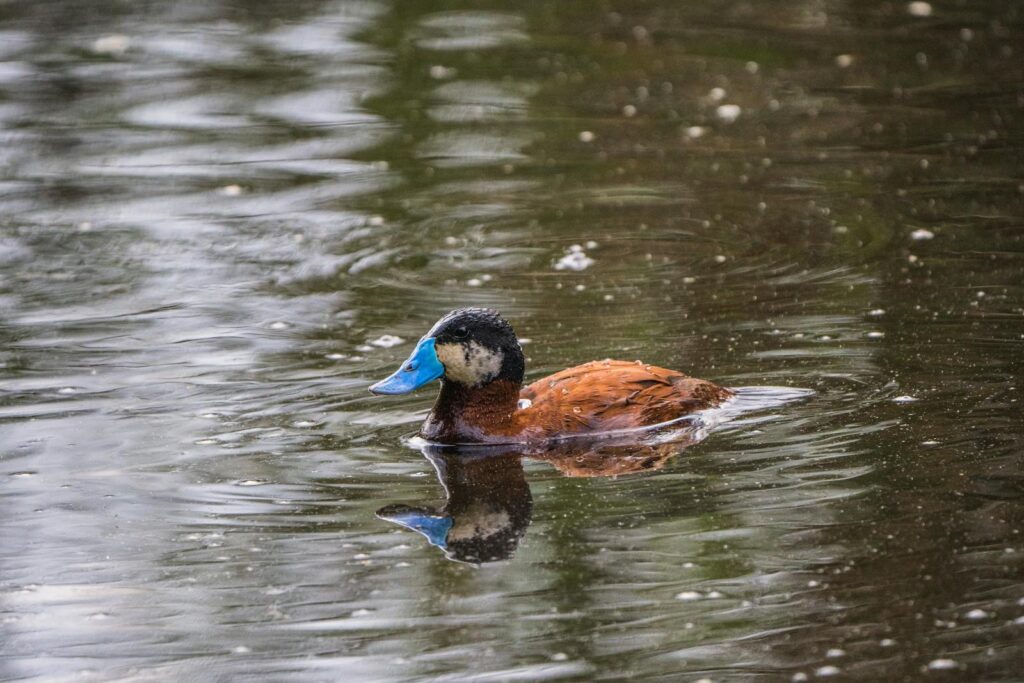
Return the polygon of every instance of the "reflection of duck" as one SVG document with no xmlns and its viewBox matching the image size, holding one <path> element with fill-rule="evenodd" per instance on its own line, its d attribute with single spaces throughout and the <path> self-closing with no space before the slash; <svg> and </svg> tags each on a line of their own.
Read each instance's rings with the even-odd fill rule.
<svg viewBox="0 0 1024 683">
<path fill-rule="evenodd" d="M 378 510 L 378 516 L 421 533 L 434 545 L 443 549 L 449 558 L 472 563 L 495 561 L 511 557 L 530 522 L 532 511 L 532 497 L 526 481 L 520 456 L 514 452 L 487 452 L 464 454 L 427 445 L 422 452 L 433 464 L 447 495 L 447 501 L 441 509 L 400 505 L 390 505 Z"/>
<path fill-rule="evenodd" d="M 732 395 L 731 391 L 681 373 L 641 363 L 609 360 L 589 363 L 559 372 L 523 388 L 525 359 L 512 327 L 493 310 L 460 309 L 447 314 L 420 340 L 409 359 L 394 374 L 370 388 L 377 394 L 404 394 L 436 379 L 441 379 L 441 392 L 423 427 L 422 436 L 438 443 L 532 443 L 564 437 L 649 427 L 718 405 Z"/>
<path fill-rule="evenodd" d="M 481 563 L 507 559 L 515 552 L 531 520 L 532 498 L 523 469 L 523 457 L 549 462 L 564 475 L 574 477 L 617 476 L 661 469 L 669 458 L 700 439 L 706 432 L 697 423 L 673 431 L 670 439 L 651 443 L 638 443 L 621 439 L 576 439 L 557 442 L 542 449 L 530 450 L 517 445 L 453 447 L 423 445 L 422 452 L 434 465 L 447 496 L 447 502 L 441 508 L 395 504 L 377 510 L 379 517 L 417 531 L 426 537 L 431 544 L 441 548 L 450 559 L 474 563 Z"/>
</svg>

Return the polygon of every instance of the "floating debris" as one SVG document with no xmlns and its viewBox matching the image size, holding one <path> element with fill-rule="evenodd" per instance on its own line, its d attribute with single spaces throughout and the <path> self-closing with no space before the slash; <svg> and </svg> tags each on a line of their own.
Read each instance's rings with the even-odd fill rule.
<svg viewBox="0 0 1024 683">
<path fill-rule="evenodd" d="M 430 77 L 436 80 L 444 80 L 454 78 L 457 74 L 457 69 L 443 66 L 444 65 L 434 65 L 430 67 L 429 72 Z"/>
<path fill-rule="evenodd" d="M 929 2 L 919 1 L 909 2 L 907 6 L 907 12 L 911 15 L 917 17 L 928 17 L 932 15 L 933 10 L 932 6 Z"/>
<path fill-rule="evenodd" d="M 390 348 L 400 344 L 404 343 L 404 339 L 390 334 L 385 334 L 380 337 L 369 342 L 370 345 L 380 348 Z"/>
<path fill-rule="evenodd" d="M 957 663 L 955 660 L 947 658 L 939 658 L 931 661 L 927 666 L 928 670 L 948 670 L 957 668 Z"/>
<path fill-rule="evenodd" d="M 114 34 L 97 38 L 91 45 L 92 52 L 99 55 L 121 56 L 129 49 L 131 42 L 127 36 L 119 34 Z"/>
<path fill-rule="evenodd" d="M 555 263 L 554 268 L 557 270 L 565 270 L 582 271 L 594 264 L 594 260 L 586 255 L 581 245 L 575 244 L 569 247 L 567 253 Z"/>
<path fill-rule="evenodd" d="M 729 104 L 719 106 L 716 110 L 717 117 L 722 121 L 726 123 L 732 123 L 736 121 L 740 115 L 742 110 L 738 105 Z"/>
</svg>

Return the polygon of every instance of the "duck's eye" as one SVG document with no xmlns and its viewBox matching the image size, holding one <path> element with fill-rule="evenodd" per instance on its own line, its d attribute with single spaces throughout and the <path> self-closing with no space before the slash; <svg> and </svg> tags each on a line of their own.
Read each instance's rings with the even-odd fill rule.
<svg viewBox="0 0 1024 683">
<path fill-rule="evenodd" d="M 469 333 L 467 328 L 463 326 L 459 326 L 453 330 L 453 336 L 457 339 L 464 339 L 468 337 Z"/>
</svg>

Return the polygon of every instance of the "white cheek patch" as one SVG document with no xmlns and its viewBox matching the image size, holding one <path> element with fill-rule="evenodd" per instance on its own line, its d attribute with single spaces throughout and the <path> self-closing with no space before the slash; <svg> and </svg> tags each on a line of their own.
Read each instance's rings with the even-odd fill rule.
<svg viewBox="0 0 1024 683">
<path fill-rule="evenodd" d="M 470 386 L 480 385 L 493 379 L 499 374 L 505 355 L 500 351 L 488 349 L 474 341 L 466 343 L 453 343 L 438 345 L 434 348 L 438 358 L 444 366 L 446 378 Z"/>
</svg>

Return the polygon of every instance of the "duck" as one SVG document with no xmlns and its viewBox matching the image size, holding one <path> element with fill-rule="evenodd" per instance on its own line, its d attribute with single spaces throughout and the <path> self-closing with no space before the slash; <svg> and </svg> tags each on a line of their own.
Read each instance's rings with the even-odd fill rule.
<svg viewBox="0 0 1024 683">
<path fill-rule="evenodd" d="M 524 386 L 525 357 L 512 325 L 497 311 L 487 308 L 459 308 L 441 317 L 416 345 L 408 359 L 392 375 L 368 387 L 376 395 L 404 395 L 439 379 L 440 391 L 419 435 L 431 443 L 454 445 L 489 444 L 537 444 L 567 438 L 652 428 L 722 404 L 735 394 L 730 389 L 675 371 L 635 361 L 611 360 L 593 361 L 560 371 Z"/>
</svg>

